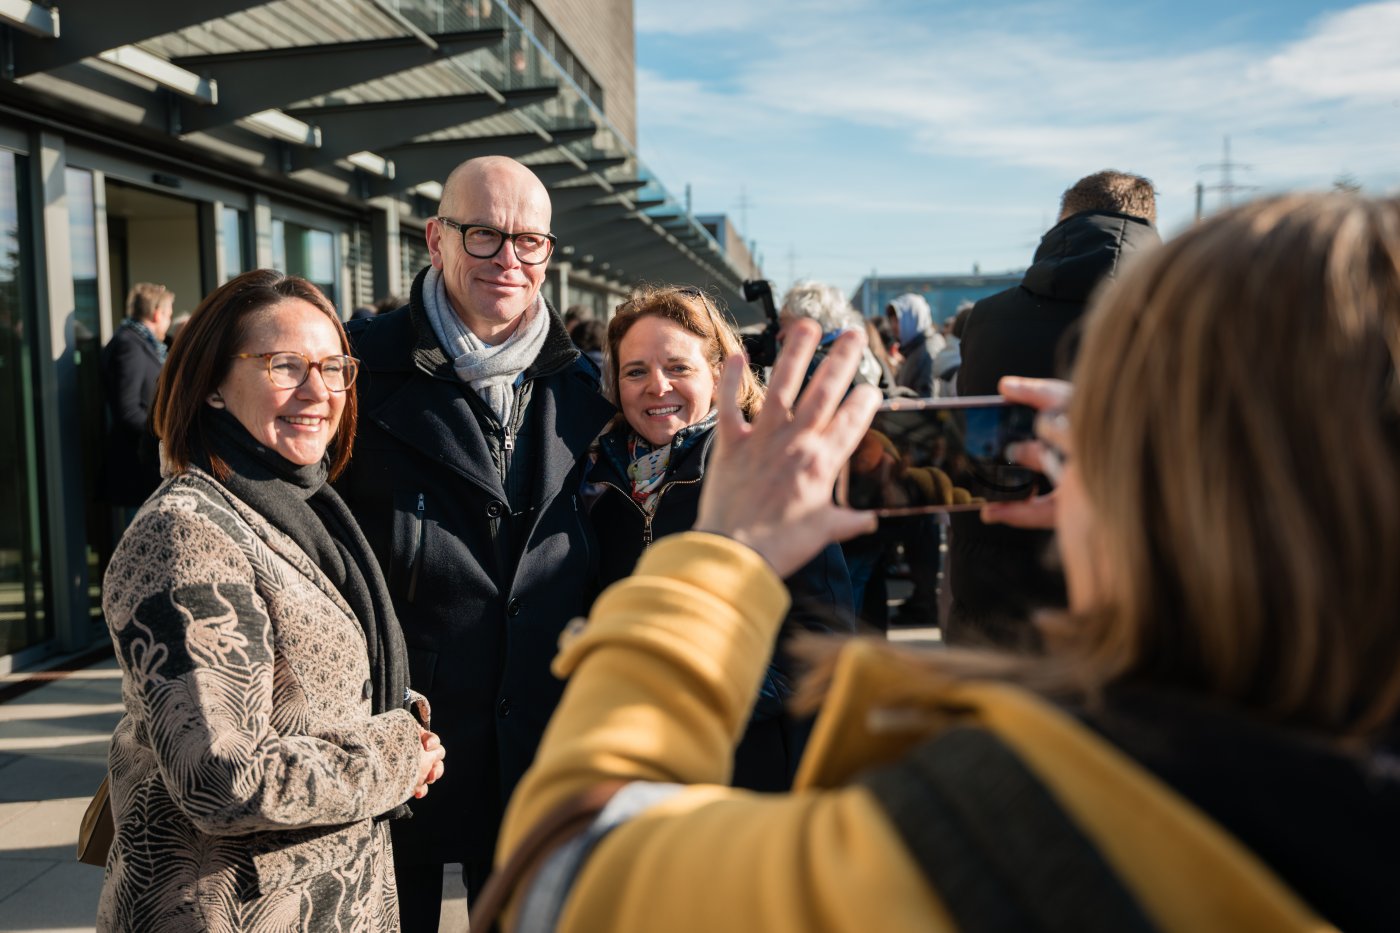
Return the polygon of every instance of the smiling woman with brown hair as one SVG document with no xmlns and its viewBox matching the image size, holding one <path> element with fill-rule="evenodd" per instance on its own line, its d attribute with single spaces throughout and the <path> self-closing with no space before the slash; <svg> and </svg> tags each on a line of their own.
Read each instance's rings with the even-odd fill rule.
<svg viewBox="0 0 1400 933">
<path fill-rule="evenodd" d="M 104 581 L 104 610 L 122 668 L 125 715 L 115 731 L 109 758 L 115 831 L 98 916 L 100 931 L 265 931 L 343 926 L 380 931 L 399 929 L 387 822 L 410 796 L 422 796 L 442 772 L 441 743 L 410 714 L 405 651 L 380 571 L 365 539 L 326 479 L 342 470 L 352 451 L 356 365 L 333 307 L 309 281 L 259 269 L 231 280 L 199 305 L 163 369 L 152 412 L 169 476 L 138 514 L 118 546 Z"/>
<path fill-rule="evenodd" d="M 608 326 L 604 379 L 605 391 L 621 410 L 612 428 L 600 438 L 598 455 L 588 479 L 602 490 L 588 512 L 599 542 L 599 588 L 627 576 L 645 551 L 658 539 L 688 530 L 693 524 L 715 438 L 717 382 L 722 360 L 742 351 L 739 339 L 712 301 L 697 288 L 674 287 L 645 289 L 618 308 Z M 785 650 L 771 647 L 765 652 L 774 656 L 766 671 L 754 711 L 734 754 L 733 784 L 757 790 L 787 789 L 806 739 L 807 723 L 790 716 L 784 706 L 792 691 L 792 663 Z M 832 543 L 787 579 L 795 604 L 787 619 L 785 635 L 800 630 L 827 632 L 850 629 L 852 603 L 848 573 L 839 548 Z M 763 404 L 763 387 L 747 369 L 740 380 L 739 405 L 747 418 L 756 414 Z"/>
</svg>

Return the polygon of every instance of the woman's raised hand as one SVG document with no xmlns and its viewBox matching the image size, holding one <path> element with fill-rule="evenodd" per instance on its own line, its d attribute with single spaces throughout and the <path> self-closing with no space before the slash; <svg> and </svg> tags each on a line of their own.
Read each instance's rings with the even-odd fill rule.
<svg viewBox="0 0 1400 933">
<path fill-rule="evenodd" d="M 839 337 L 803 392 L 801 383 L 822 332 L 814 322 L 802 319 L 791 326 L 770 380 L 766 402 L 751 424 L 746 422 L 735 400 L 745 360 L 737 355 L 726 360 L 717 396 L 718 416 L 716 448 L 708 466 L 694 530 L 721 534 L 747 545 L 764 557 L 781 577 L 789 576 L 830 543 L 875 530 L 876 515 L 835 506 L 832 491 L 839 471 L 867 429 L 881 400 L 878 389 L 864 385 L 850 388 L 866 341 L 863 333 L 854 330 Z"/>
</svg>

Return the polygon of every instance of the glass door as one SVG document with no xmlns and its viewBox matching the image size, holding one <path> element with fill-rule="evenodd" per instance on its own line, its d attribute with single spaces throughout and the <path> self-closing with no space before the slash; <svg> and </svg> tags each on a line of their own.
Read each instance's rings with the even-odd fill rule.
<svg viewBox="0 0 1400 933">
<path fill-rule="evenodd" d="M 22 205 L 27 205 L 26 157 L 0 149 L 0 656 L 10 655 L 53 638 L 52 624 L 44 614 L 39 526 L 34 387 L 35 383 L 32 336 L 35 326 L 31 286 L 32 260 L 26 245 L 29 241 L 28 219 Z"/>
</svg>

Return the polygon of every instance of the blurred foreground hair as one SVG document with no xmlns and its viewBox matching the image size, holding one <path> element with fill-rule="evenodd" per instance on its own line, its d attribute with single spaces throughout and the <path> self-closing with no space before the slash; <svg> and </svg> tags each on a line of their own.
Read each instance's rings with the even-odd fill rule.
<svg viewBox="0 0 1400 933">
<path fill-rule="evenodd" d="M 1400 705 L 1400 488 L 1400 202 L 1339 195 L 1287 196 L 1258 201 L 1204 222 L 1143 258 L 1098 296 L 1087 320 L 1070 412 L 1074 456 L 1092 512 L 1099 604 L 1090 611 L 1041 618 L 1049 653 L 1044 659 L 949 651 L 925 660 L 930 671 L 956 677 L 997 675 L 1049 693 L 1093 697 L 1117 681 L 1131 681 L 1178 689 L 1290 728 L 1344 738 L 1371 740 L 1392 728 Z M 813 706 L 831 669 L 832 649 L 807 645 L 800 652 L 820 663 L 800 702 Z"/>
</svg>

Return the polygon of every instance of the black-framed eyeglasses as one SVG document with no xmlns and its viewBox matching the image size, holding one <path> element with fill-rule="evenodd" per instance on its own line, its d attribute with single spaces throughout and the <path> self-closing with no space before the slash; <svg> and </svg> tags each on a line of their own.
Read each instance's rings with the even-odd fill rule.
<svg viewBox="0 0 1400 933">
<path fill-rule="evenodd" d="M 437 217 L 438 222 L 458 230 L 464 251 L 475 258 L 488 259 L 497 255 L 507 239 L 511 240 L 517 259 L 523 264 L 532 265 L 541 264 L 549 259 L 557 238 L 551 234 L 536 232 L 524 232 L 510 233 L 488 225 L 460 223 L 445 217 Z"/>
<path fill-rule="evenodd" d="M 232 355 L 236 359 L 260 359 L 265 361 L 267 375 L 273 385 L 279 388 L 296 389 L 305 383 L 312 368 L 317 369 L 328 391 L 339 393 L 347 390 L 355 382 L 360 361 L 347 355 L 333 355 L 316 362 L 297 351 L 275 351 L 261 354 L 245 353 Z"/>
</svg>

